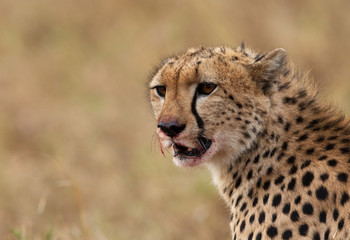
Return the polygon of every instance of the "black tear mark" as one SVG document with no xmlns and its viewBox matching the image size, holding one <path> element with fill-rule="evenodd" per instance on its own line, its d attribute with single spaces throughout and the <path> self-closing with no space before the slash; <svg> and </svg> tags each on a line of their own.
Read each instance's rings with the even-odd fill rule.
<svg viewBox="0 0 350 240">
<path fill-rule="evenodd" d="M 197 92 L 197 88 L 192 101 L 191 108 L 192 112 L 196 119 L 198 127 L 201 129 L 203 129 L 204 125 L 204 123 L 200 116 L 199 116 L 197 111 L 196 108 L 197 94 L 198 96 Z"/>
</svg>

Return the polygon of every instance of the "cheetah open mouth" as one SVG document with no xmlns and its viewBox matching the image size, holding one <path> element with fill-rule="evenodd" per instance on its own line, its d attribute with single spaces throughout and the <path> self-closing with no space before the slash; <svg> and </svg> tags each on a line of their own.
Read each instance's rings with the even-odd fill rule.
<svg viewBox="0 0 350 240">
<path fill-rule="evenodd" d="M 205 154 L 207 150 L 211 147 L 213 141 L 204 137 L 199 137 L 197 140 L 197 141 L 199 145 L 197 148 L 191 148 L 174 143 L 173 145 L 174 153 L 174 157 L 178 156 L 187 157 L 200 157 Z"/>
</svg>

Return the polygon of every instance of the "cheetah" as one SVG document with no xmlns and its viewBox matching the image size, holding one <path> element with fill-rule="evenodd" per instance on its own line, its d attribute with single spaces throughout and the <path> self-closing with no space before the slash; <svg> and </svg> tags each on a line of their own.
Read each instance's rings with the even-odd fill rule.
<svg viewBox="0 0 350 240">
<path fill-rule="evenodd" d="M 149 84 L 151 104 L 157 121 L 156 131 L 161 148 L 172 148 L 174 164 L 181 167 L 207 166 L 211 174 L 214 183 L 230 210 L 230 226 L 233 239 L 259 240 L 264 239 L 310 239 L 315 240 L 326 239 L 350 239 L 350 181 L 349 177 L 350 165 L 350 121 L 337 109 L 329 104 L 321 97 L 316 85 L 309 74 L 295 70 L 284 49 L 276 49 L 265 54 L 241 45 L 235 48 L 225 47 L 205 47 L 193 48 L 163 61 L 152 76 Z"/>
</svg>

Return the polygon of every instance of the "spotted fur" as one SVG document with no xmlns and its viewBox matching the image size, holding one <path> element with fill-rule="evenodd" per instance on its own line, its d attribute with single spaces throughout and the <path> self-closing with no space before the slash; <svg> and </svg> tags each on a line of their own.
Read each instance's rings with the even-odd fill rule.
<svg viewBox="0 0 350 240">
<path fill-rule="evenodd" d="M 208 48 L 195 48 L 166 60 L 159 66 L 150 83 L 150 98 L 157 121 L 176 124 L 185 128 L 171 138 L 161 129 L 157 129 L 160 142 L 164 147 L 180 146 L 190 149 L 198 148 L 204 150 L 199 157 L 174 156 L 174 162 L 180 166 L 206 165 L 212 173 L 213 179 L 221 195 L 231 209 L 230 224 L 233 239 L 257 240 L 262 239 L 314 239 L 350 239 L 350 127 L 349 120 L 339 111 L 325 102 L 319 95 L 315 85 L 308 75 L 297 72 L 288 61 L 286 53 L 283 49 L 277 49 L 266 54 L 258 53 L 242 45 L 235 49 L 226 47 Z M 216 84 L 216 89 L 208 95 L 201 95 L 197 87 L 204 83 Z M 198 146 L 199 136 L 212 140 L 212 144 L 208 149 Z M 166 95 L 162 98 L 155 90 L 159 86 L 166 86 Z"/>
</svg>

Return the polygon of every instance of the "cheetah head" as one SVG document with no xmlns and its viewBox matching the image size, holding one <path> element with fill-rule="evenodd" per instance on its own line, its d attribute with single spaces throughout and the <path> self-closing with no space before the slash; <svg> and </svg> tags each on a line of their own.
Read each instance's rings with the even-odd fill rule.
<svg viewBox="0 0 350 240">
<path fill-rule="evenodd" d="M 269 113 L 270 100 L 275 88 L 275 78 L 281 74 L 287 59 L 284 49 L 277 49 L 265 55 L 260 55 L 242 46 L 236 49 L 226 48 L 208 48 L 190 49 L 184 53 L 167 59 L 161 63 L 149 84 L 150 90 L 150 99 L 157 122 L 157 134 L 161 147 L 172 148 L 174 163 L 179 166 L 194 166 L 215 161 L 222 161 L 226 156 L 236 157 L 254 145 L 258 136 L 263 132 L 265 121 L 262 115 Z"/>
</svg>

